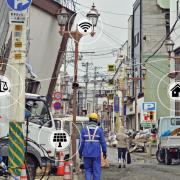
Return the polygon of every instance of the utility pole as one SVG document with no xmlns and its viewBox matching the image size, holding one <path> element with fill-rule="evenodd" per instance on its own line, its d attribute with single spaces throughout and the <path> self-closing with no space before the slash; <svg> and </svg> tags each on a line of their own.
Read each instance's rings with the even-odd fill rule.
<svg viewBox="0 0 180 180">
<path fill-rule="evenodd" d="M 132 80 L 134 82 L 134 86 L 135 100 L 135 118 L 136 126 L 136 130 L 139 130 L 139 124 L 138 109 L 138 92 L 137 90 L 139 81 L 141 81 L 145 79 L 146 71 L 146 69 L 144 68 L 140 68 L 141 75 L 139 76 L 138 76 L 136 71 L 134 74 L 134 70 L 132 68 L 128 68 L 127 67 L 126 72 L 127 70 L 128 80 Z M 130 77 L 130 76 L 133 72 L 134 76 L 135 77 Z M 142 74 L 142 78 L 141 76 Z"/>
<path fill-rule="evenodd" d="M 142 80 L 140 79 L 134 78 L 133 82 L 134 80 L 134 86 L 135 100 L 135 118 L 136 126 L 136 130 L 139 130 L 139 122 L 138 118 L 139 120 L 138 115 L 138 96 L 137 89 L 139 80 Z"/>
<path fill-rule="evenodd" d="M 23 132 L 22 127 L 24 123 L 24 119 L 25 97 L 25 83 L 26 71 L 26 67 L 25 62 L 26 64 L 27 51 L 26 46 L 27 42 L 27 16 L 28 16 L 27 12 L 20 13 L 13 11 L 10 14 L 10 24 L 12 31 L 12 45 L 10 57 L 9 62 L 9 66 L 7 70 L 7 73 L 10 79 L 11 84 L 10 99 L 10 113 L 9 134 L 8 157 L 9 172 L 15 176 L 21 176 L 21 169 L 24 162 L 25 156 Z M 19 24 L 18 21 L 12 20 L 16 18 L 23 21 Z"/>
<path fill-rule="evenodd" d="M 66 74 L 67 76 L 67 54 L 65 50 L 64 57 L 64 74 L 63 72 L 64 76 L 63 80 L 64 82 L 63 81 L 64 86 L 63 91 L 62 93 L 64 97 L 66 97 L 67 87 L 67 82 L 66 78 L 67 80 Z M 63 113 L 65 116 L 66 112 L 66 107 L 67 103 L 65 100 L 63 103 Z M 60 80 L 61 82 L 61 79 Z"/>
<path fill-rule="evenodd" d="M 97 75 L 97 68 L 99 67 L 95 67 L 94 70 L 94 85 L 93 98 L 93 112 L 97 111 L 96 110 L 96 104 L 95 99 L 96 91 L 96 87 L 97 83 L 96 85 Z"/>
<path fill-rule="evenodd" d="M 86 62 L 87 63 L 82 63 L 82 66 L 85 66 L 86 70 L 86 73 L 84 78 L 85 84 L 85 99 L 84 104 L 84 108 L 87 112 L 87 99 L 88 89 L 89 77 L 88 72 L 89 74 L 89 66 L 93 64 L 92 63 Z M 87 52 L 90 53 L 94 53 L 92 52 Z"/>
<path fill-rule="evenodd" d="M 85 77 L 86 75 L 85 80 L 85 102 L 84 107 L 87 112 L 87 99 L 88 87 L 88 83 L 89 81 L 88 76 L 88 72 L 89 64 L 87 61 L 86 66 L 86 73 Z"/>
<path fill-rule="evenodd" d="M 76 166 L 76 150 L 77 152 L 76 145 L 76 134 L 77 130 L 76 129 L 76 124 L 77 108 L 77 91 L 79 87 L 79 85 L 77 81 L 78 69 L 78 56 L 79 46 L 79 42 L 82 36 L 79 32 L 77 29 L 74 33 L 75 45 L 75 53 L 74 70 L 74 74 L 73 91 L 73 117 L 72 134 L 72 151 L 73 159 L 73 163 L 76 169 L 77 164 Z"/>
<path fill-rule="evenodd" d="M 66 27 L 68 27 L 69 15 L 66 10 L 67 9 L 62 8 L 57 12 L 57 16 L 58 22 L 60 26 L 60 33 L 62 36 L 66 35 L 64 36 L 70 37 L 74 39 L 75 47 L 75 52 L 74 71 L 74 80 L 72 88 L 73 88 L 73 117 L 72 134 L 71 138 L 72 142 L 72 157 L 74 168 L 75 171 L 77 167 L 76 158 L 76 154 L 77 150 L 76 145 L 76 131 L 77 133 L 76 124 L 77 106 L 77 92 L 79 85 L 77 80 L 78 70 L 78 62 L 79 48 L 79 44 L 81 37 L 82 39 L 83 34 L 79 32 L 78 28 L 78 24 L 75 31 L 68 31 L 67 32 Z M 97 21 L 98 21 L 99 14 L 95 8 L 94 3 L 93 5 L 90 12 L 87 14 L 87 18 L 91 21 L 92 21 L 93 29 L 91 33 L 92 38 L 95 34 L 94 29 L 97 25 Z M 93 18 L 93 22 L 92 20 Z"/>
</svg>

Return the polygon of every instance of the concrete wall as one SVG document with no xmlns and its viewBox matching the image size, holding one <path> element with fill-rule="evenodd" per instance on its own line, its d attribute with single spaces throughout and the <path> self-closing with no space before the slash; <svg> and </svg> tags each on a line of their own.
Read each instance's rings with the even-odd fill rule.
<svg viewBox="0 0 180 180">
<path fill-rule="evenodd" d="M 177 12 L 177 4 L 178 0 L 171 0 L 170 3 L 170 26 L 172 27 L 174 24 L 177 18 L 177 14 L 179 14 L 180 12 L 180 0 L 179 3 L 179 8 L 178 6 L 179 12 Z M 172 40 L 175 42 L 175 46 L 174 49 L 178 48 L 179 46 L 180 48 L 180 21 L 178 21 L 176 25 L 176 27 L 172 34 L 171 35 Z"/>
<path fill-rule="evenodd" d="M 180 0 L 171 0 L 170 3 L 170 25 L 171 29 L 173 27 L 175 23 L 177 24 L 176 25 L 173 32 L 172 31 L 171 38 L 175 44 L 174 48 L 175 52 L 174 56 L 179 57 L 180 39 L 180 24 L 179 19 L 177 23 L 176 23 L 176 21 L 180 12 Z M 179 105 L 180 103 L 178 101 L 176 102 L 173 100 L 171 100 L 171 115 L 180 115 L 179 109 Z M 179 61 L 175 61 L 174 59 L 171 59 L 171 72 L 176 71 L 174 70 L 179 71 L 180 66 L 179 65 Z M 180 78 L 179 73 L 178 75 L 175 79 L 171 79 L 171 83 L 175 82 L 180 80 Z"/>
<path fill-rule="evenodd" d="M 29 62 L 32 66 L 33 70 L 34 73 L 38 75 L 38 79 L 41 83 L 41 87 L 40 92 L 41 95 L 47 95 L 49 85 L 52 75 L 56 60 L 60 44 L 62 38 L 59 33 L 59 28 L 58 23 L 55 17 L 45 12 L 34 6 L 32 6 L 30 12 L 30 39 L 31 39 L 30 43 Z"/>
<path fill-rule="evenodd" d="M 170 113 L 170 101 L 167 93 L 168 89 L 169 82 L 169 78 L 167 77 L 167 73 L 169 73 L 169 68 L 170 62 L 167 57 L 168 57 L 165 46 L 164 44 L 163 46 L 156 55 L 149 59 L 146 64 L 147 72 L 146 78 L 144 82 L 144 95 L 145 93 L 144 100 L 146 102 L 157 102 L 157 118 L 164 116 L 168 116 Z M 161 8 L 157 4 L 157 0 L 142 0 L 142 35 L 141 39 L 142 43 L 142 62 L 144 62 L 149 56 L 153 54 L 160 45 L 162 41 L 166 36 L 165 10 Z"/>
</svg>

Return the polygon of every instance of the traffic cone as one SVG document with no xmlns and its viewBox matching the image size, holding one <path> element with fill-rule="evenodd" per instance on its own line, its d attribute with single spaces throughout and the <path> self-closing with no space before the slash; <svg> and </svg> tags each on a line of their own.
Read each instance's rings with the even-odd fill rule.
<svg viewBox="0 0 180 180">
<path fill-rule="evenodd" d="M 64 172 L 64 176 L 63 180 L 72 180 L 71 177 L 71 172 L 70 168 L 71 164 L 70 162 L 65 162 L 64 165 L 65 167 Z"/>
<path fill-rule="evenodd" d="M 26 172 L 26 168 L 25 164 L 23 164 L 22 168 L 21 177 L 20 175 L 20 180 L 28 180 Z"/>
<path fill-rule="evenodd" d="M 59 152 L 58 155 L 58 162 L 59 166 L 58 164 L 56 174 L 58 176 L 60 176 L 64 175 L 64 153 L 63 152 Z"/>
</svg>

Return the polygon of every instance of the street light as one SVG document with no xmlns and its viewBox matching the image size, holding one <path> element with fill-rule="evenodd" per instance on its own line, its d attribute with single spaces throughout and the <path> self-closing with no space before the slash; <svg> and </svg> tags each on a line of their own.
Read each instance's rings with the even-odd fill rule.
<svg viewBox="0 0 180 180">
<path fill-rule="evenodd" d="M 57 15 L 56 13 L 57 17 L 58 23 L 61 29 L 60 33 L 61 33 L 62 36 L 64 29 L 64 28 L 68 22 L 69 20 L 69 15 L 65 8 L 61 8 L 63 9 L 58 10 Z"/>
<path fill-rule="evenodd" d="M 131 77 L 132 71 L 132 69 L 129 65 L 126 69 L 126 73 L 128 78 Z"/>
<path fill-rule="evenodd" d="M 165 45 L 168 53 L 169 55 L 170 58 L 172 51 L 173 53 L 174 45 L 175 45 L 173 41 L 172 41 L 169 37 L 166 41 Z"/>
<path fill-rule="evenodd" d="M 145 78 L 147 70 L 144 66 L 143 68 L 141 68 L 142 77 Z"/>
<path fill-rule="evenodd" d="M 96 8 L 95 10 L 95 6 L 94 3 L 93 3 L 92 7 L 88 14 L 87 13 L 87 18 L 88 18 L 91 23 L 92 21 L 93 27 L 95 27 L 97 26 L 98 19 L 100 15 L 97 10 Z"/>
<path fill-rule="evenodd" d="M 72 88 L 73 90 L 73 116 L 72 135 L 71 137 L 72 141 L 72 154 L 73 164 L 76 170 L 77 165 L 76 162 L 76 149 L 77 151 L 76 144 L 76 125 L 77 107 L 77 91 L 79 87 L 78 80 L 77 82 L 78 68 L 78 63 L 79 55 L 78 57 L 79 51 L 79 45 L 80 39 L 84 36 L 78 30 L 78 25 L 76 26 L 76 30 L 74 31 L 65 31 L 65 27 L 67 24 L 69 20 L 69 15 L 66 10 L 67 9 L 61 8 L 57 13 L 57 17 L 58 23 L 61 29 L 60 30 L 60 34 L 63 36 L 70 37 L 74 39 L 75 47 L 75 51 L 74 70 L 74 79 Z M 97 10 L 95 8 L 94 3 L 92 7 L 92 8 L 88 14 L 87 15 L 88 19 L 92 21 L 93 27 L 93 31 L 91 34 L 92 37 L 95 33 L 94 32 L 94 28 L 97 24 L 98 19 L 99 15 Z"/>
</svg>

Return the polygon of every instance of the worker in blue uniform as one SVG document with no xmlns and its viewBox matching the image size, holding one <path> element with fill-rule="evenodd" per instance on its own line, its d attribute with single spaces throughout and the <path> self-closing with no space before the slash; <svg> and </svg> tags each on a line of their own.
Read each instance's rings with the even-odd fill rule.
<svg viewBox="0 0 180 180">
<path fill-rule="evenodd" d="M 101 149 L 102 147 L 103 156 L 105 160 L 107 157 L 107 151 L 106 144 L 103 131 L 98 125 L 99 116 L 95 113 L 91 113 L 89 117 L 89 121 L 88 125 L 84 128 L 82 129 L 81 134 L 81 138 L 79 150 L 79 155 L 81 159 L 83 157 L 84 162 L 85 174 L 85 179 L 88 180 L 92 180 L 92 176 L 93 178 L 93 180 L 100 180 L 101 178 Z"/>
</svg>

